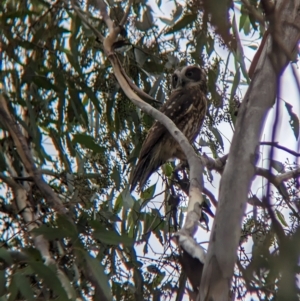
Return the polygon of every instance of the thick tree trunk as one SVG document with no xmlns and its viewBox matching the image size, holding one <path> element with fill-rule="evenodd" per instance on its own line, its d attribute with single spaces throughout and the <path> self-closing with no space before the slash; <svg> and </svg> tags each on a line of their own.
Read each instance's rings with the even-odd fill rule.
<svg viewBox="0 0 300 301">
<path fill-rule="evenodd" d="M 231 282 L 237 257 L 237 250 L 241 232 L 241 224 L 247 200 L 248 194 L 255 171 L 255 166 L 257 159 L 257 150 L 267 114 L 274 104 L 280 75 L 286 67 L 289 61 L 288 54 L 295 51 L 300 35 L 300 0 L 277 0 L 276 5 L 276 10 L 273 21 L 275 28 L 265 44 L 252 80 L 238 113 L 236 127 L 227 163 L 220 184 L 219 203 L 211 234 L 209 247 L 203 272 L 198 300 L 228 301 Z M 276 35 L 278 43 L 273 42 Z"/>
</svg>

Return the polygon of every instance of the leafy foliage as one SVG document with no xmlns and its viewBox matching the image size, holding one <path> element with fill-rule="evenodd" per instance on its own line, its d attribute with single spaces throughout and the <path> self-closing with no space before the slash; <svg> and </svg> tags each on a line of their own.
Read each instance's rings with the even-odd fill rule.
<svg viewBox="0 0 300 301">
<path fill-rule="evenodd" d="M 101 45 L 90 29 L 85 26 L 68 1 L 21 0 L 5 0 L 0 3 L 1 47 L 1 78 L 2 89 L 11 113 L 20 126 L 32 153 L 36 165 L 41 171 L 46 182 L 58 196 L 69 213 L 70 220 L 60 215 L 51 207 L 34 182 L 30 178 L 8 130 L 0 120 L 1 217 L 0 256 L 0 300 L 87 300 L 91 297 L 95 300 L 157 300 L 170 299 L 186 281 L 178 261 L 178 252 L 171 239 L 173 233 L 180 228 L 183 222 L 187 196 L 174 180 L 175 162 L 169 163 L 162 167 L 161 179 L 168 184 L 161 192 L 161 180 L 139 195 L 130 195 L 128 188 L 130 172 L 137 159 L 142 142 L 153 120 L 134 106 L 121 90 Z M 222 157 L 228 149 L 228 142 L 222 131 L 224 124 L 234 130 L 236 105 L 241 99 L 241 87 L 249 84 L 243 53 L 237 48 L 226 49 L 227 59 L 217 53 L 227 46 L 214 31 L 199 1 L 188 1 L 184 6 L 175 1 L 175 8 L 169 17 L 159 17 L 159 26 L 153 5 L 145 1 L 133 1 L 126 30 L 129 47 L 119 51 L 119 58 L 126 72 L 137 86 L 163 104 L 170 91 L 170 75 L 177 67 L 189 64 L 199 64 L 207 70 L 209 107 L 204 127 L 195 144 L 195 148 L 216 158 Z M 277 283 L 281 281 L 281 266 L 276 264 L 278 257 L 276 236 L 266 215 L 265 207 L 257 196 L 251 203 L 262 205 L 258 218 L 249 214 L 243 225 L 238 267 L 233 284 L 233 289 L 239 298 L 244 298 L 250 292 L 271 300 L 276 295 Z M 284 197 L 280 192 L 274 192 L 276 215 L 282 227 L 288 228 L 287 238 L 297 246 L 299 216 L 291 204 L 298 206 L 299 187 L 295 179 L 287 181 Z M 235 17 L 239 19 L 239 34 L 261 36 L 265 30 L 237 0 L 240 11 Z M 91 22 L 105 36 L 107 30 L 92 2 L 85 8 Z M 122 19 L 127 1 L 109 1 L 111 18 L 117 23 Z M 294 137 L 299 141 L 299 117 L 290 104 L 285 103 Z M 279 173 L 297 168 L 295 163 L 272 160 L 270 165 Z M 26 199 L 21 208 L 15 192 L 8 181 L 11 177 L 19 188 L 26 191 Z M 48 257 L 36 250 L 36 239 L 42 236 L 48 241 Z M 252 258 L 245 255 L 245 246 L 248 240 L 253 240 Z M 216 174 L 206 169 L 206 181 L 211 184 Z M 180 172 L 179 179 L 183 184 L 188 177 L 186 167 Z M 165 5 L 169 1 L 157 1 L 157 9 Z M 29 212 L 33 218 L 29 223 L 24 216 Z M 210 218 L 204 213 L 204 225 Z M 288 210 L 289 219 L 281 212 Z M 233 70 L 229 65 L 229 60 L 233 60 Z"/>
</svg>

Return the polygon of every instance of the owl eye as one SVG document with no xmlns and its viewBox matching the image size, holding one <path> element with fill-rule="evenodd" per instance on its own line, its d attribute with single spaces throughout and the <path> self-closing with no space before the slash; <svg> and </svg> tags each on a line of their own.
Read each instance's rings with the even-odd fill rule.
<svg viewBox="0 0 300 301">
<path fill-rule="evenodd" d="M 188 71 L 186 74 L 187 77 L 192 77 L 193 76 L 193 72 L 192 71 Z"/>
<path fill-rule="evenodd" d="M 177 75 L 173 75 L 173 82 L 176 83 L 177 83 L 178 80 L 178 76 Z"/>
</svg>

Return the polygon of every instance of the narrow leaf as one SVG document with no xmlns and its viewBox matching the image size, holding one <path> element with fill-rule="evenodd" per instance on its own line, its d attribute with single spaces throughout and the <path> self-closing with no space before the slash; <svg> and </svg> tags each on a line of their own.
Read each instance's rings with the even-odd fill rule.
<svg viewBox="0 0 300 301">
<path fill-rule="evenodd" d="M 30 284 L 28 278 L 23 275 L 19 273 L 15 273 L 17 274 L 14 274 L 14 282 L 15 280 L 17 284 L 20 292 L 26 300 L 30 301 L 34 301 L 35 300 L 34 293 L 33 289 L 32 289 Z"/>
<path fill-rule="evenodd" d="M 131 247 L 133 244 L 133 239 L 125 235 L 120 235 L 116 232 L 103 229 L 103 230 L 97 229 L 99 230 L 94 231 L 93 236 L 97 239 L 101 241 L 103 243 L 109 245 L 115 245 L 124 244 L 124 246 L 126 246 Z"/>
<path fill-rule="evenodd" d="M 292 111 L 293 106 L 286 102 L 285 101 L 285 106 L 287 110 L 290 117 L 290 121 L 289 122 L 292 129 L 294 133 L 296 140 L 298 140 L 299 136 L 299 119 L 297 115 Z"/>
<path fill-rule="evenodd" d="M 283 226 L 288 227 L 288 225 L 286 221 L 285 222 L 285 218 L 284 216 L 280 211 L 276 209 L 276 211 L 275 209 L 276 215 L 280 221 Z"/>
<path fill-rule="evenodd" d="M 271 160 L 270 165 L 271 163 L 271 167 L 272 167 L 277 171 L 280 173 L 281 173 L 285 172 L 285 168 L 283 163 L 280 162 L 275 160 Z"/>
<path fill-rule="evenodd" d="M 28 263 L 32 268 L 38 275 L 40 277 L 44 280 L 47 285 L 50 288 L 55 291 L 55 292 L 59 297 L 55 300 L 61 300 L 61 301 L 65 300 L 69 300 L 66 292 L 63 288 L 61 283 L 58 278 L 55 270 L 46 265 L 41 262 L 32 261 Z"/>
<path fill-rule="evenodd" d="M 105 274 L 104 269 L 99 260 L 96 259 L 91 256 L 86 252 L 84 252 L 84 256 L 86 261 L 87 268 L 93 276 L 97 282 L 100 288 L 101 287 L 103 291 L 103 292 L 108 300 L 112 300 L 111 289 L 109 286 L 108 279 L 107 275 Z"/>
<path fill-rule="evenodd" d="M 197 13 L 193 13 L 191 14 L 185 14 L 173 27 L 168 30 L 167 30 L 165 34 L 170 34 L 180 30 L 187 27 L 190 24 L 194 22 L 197 18 Z"/>
<path fill-rule="evenodd" d="M 78 143 L 87 148 L 92 150 L 97 153 L 103 153 L 105 150 L 105 148 L 98 145 L 95 141 L 93 137 L 85 134 L 75 134 L 73 139 L 73 143 Z"/>
</svg>

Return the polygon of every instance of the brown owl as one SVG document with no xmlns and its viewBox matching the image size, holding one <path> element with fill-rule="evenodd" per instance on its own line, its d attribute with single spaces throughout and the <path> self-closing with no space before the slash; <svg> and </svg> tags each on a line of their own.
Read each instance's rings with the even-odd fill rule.
<svg viewBox="0 0 300 301">
<path fill-rule="evenodd" d="M 207 106 L 207 100 L 206 96 L 207 92 L 205 71 L 196 66 L 187 66 L 176 70 L 172 76 L 172 92 L 167 102 L 161 107 L 160 111 L 170 118 L 189 140 L 192 144 L 198 134 L 203 123 L 205 117 Z M 179 145 L 162 124 L 156 121 L 150 129 L 141 149 L 139 160 L 130 180 L 131 184 L 131 191 L 139 184 L 141 190 L 151 175 L 155 171 L 168 160 L 172 158 L 177 158 L 181 160 L 186 160 L 184 153 Z"/>
</svg>

